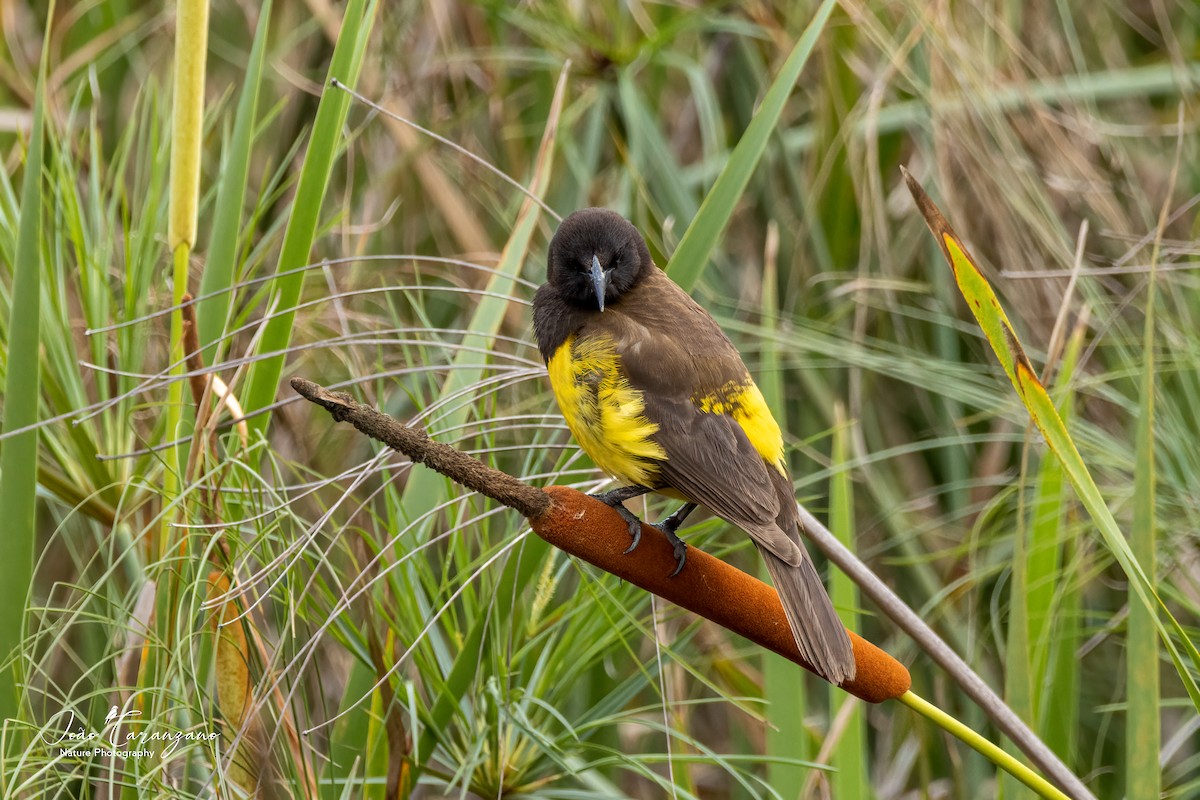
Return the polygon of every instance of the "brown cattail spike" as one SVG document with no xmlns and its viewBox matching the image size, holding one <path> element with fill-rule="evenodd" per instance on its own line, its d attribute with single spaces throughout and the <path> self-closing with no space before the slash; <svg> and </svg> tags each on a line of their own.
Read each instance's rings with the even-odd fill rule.
<svg viewBox="0 0 1200 800">
<path fill-rule="evenodd" d="M 775 590 L 763 582 L 691 546 L 685 567 L 676 577 L 668 577 L 676 565 L 673 548 L 657 529 L 645 525 L 640 545 L 634 553 L 624 554 L 630 539 L 626 523 L 608 505 L 570 488 L 557 486 L 546 489 L 553 502 L 546 512 L 530 520 L 534 531 L 546 541 L 648 591 L 715 622 L 813 671 L 811 666 L 802 659 Z M 855 678 L 840 685 L 846 691 L 866 701 L 876 703 L 898 697 L 911 687 L 911 678 L 906 668 L 886 653 L 855 634 L 850 633 L 857 669 Z"/>
<path fill-rule="evenodd" d="M 598 500 L 566 487 L 552 487 L 543 491 L 488 466 L 472 456 L 430 439 L 422 429 L 408 427 L 340 392 L 332 392 L 298 376 L 290 381 L 295 391 L 329 411 L 337 421 L 349 421 L 360 431 L 468 487 L 515 509 L 529 519 L 535 532 L 548 542 L 599 567 L 713 621 L 813 671 L 801 657 L 777 594 L 770 586 L 694 548 L 689 548 L 686 566 L 676 577 L 668 577 L 676 566 L 674 550 L 658 529 L 645 525 L 640 545 L 632 555 L 623 553 L 630 543 L 627 525 L 614 510 Z M 850 637 L 856 664 L 856 676 L 840 687 L 859 698 L 876 703 L 898 697 L 909 689 L 912 681 L 906 669 L 886 653 L 852 633 Z"/>
</svg>

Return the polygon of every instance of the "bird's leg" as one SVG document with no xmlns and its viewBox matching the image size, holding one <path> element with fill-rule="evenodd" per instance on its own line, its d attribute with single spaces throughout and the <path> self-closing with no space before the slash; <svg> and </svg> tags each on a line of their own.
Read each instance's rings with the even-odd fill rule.
<svg viewBox="0 0 1200 800">
<path fill-rule="evenodd" d="M 669 577 L 673 577 L 681 571 L 686 561 L 686 553 L 687 545 L 681 538 L 676 535 L 676 531 L 682 524 L 688 515 L 697 507 L 696 503 L 689 502 L 660 522 L 652 524 L 657 528 L 667 537 L 674 547 L 674 555 L 677 562 L 677 567 Z"/>
<path fill-rule="evenodd" d="M 631 552 L 640 544 L 642 521 L 623 505 L 624 501 L 641 496 L 652 491 L 650 487 L 636 486 L 625 486 L 607 492 L 590 495 L 613 508 L 622 517 L 627 524 L 632 540 L 631 545 L 624 551 L 625 555 Z"/>
</svg>

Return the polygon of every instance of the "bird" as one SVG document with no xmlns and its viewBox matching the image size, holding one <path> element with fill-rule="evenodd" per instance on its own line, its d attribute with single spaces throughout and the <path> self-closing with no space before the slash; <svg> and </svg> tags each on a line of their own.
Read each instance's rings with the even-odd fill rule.
<svg viewBox="0 0 1200 800">
<path fill-rule="evenodd" d="M 633 553 L 640 540 L 642 522 L 623 502 L 651 492 L 685 501 L 679 509 L 655 525 L 674 546 L 677 574 L 685 567 L 687 546 L 675 532 L 698 505 L 748 534 L 765 560 L 800 653 L 818 674 L 835 685 L 853 679 L 856 667 L 851 643 L 801 539 L 802 527 L 786 462 L 782 432 L 733 343 L 707 311 L 678 286 L 653 261 L 643 237 L 633 224 L 615 211 L 587 207 L 564 218 L 549 243 L 546 282 L 537 289 L 533 303 L 534 334 L 558 405 L 574 438 L 600 470 L 618 481 L 620 487 L 594 495 L 622 515 L 633 540 L 625 553 Z"/>
</svg>

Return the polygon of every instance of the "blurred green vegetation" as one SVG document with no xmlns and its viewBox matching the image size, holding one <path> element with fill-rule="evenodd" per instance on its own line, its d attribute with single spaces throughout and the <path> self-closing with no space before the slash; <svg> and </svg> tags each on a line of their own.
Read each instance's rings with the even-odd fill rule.
<svg viewBox="0 0 1200 800">
<path fill-rule="evenodd" d="M 210 10 L 200 207 L 187 290 L 198 296 L 204 373 L 218 375 L 256 416 L 245 442 L 227 410 L 203 398 L 182 472 L 171 457 L 180 431 L 170 427 L 172 264 L 166 245 L 175 6 L 125 0 L 45 5 L 21 0 L 2 7 L 7 48 L 0 65 L 0 374 L 15 368 L 17 246 L 39 63 L 46 62 L 38 387 L 37 524 L 30 530 L 1 509 L 0 535 L 33 541 L 34 579 L 22 630 L 1 630 L 18 717 L 6 725 L 2 793 L 18 797 L 133 796 L 228 796 L 257 779 L 265 796 L 383 797 L 390 783 L 436 796 L 791 798 L 867 786 L 875 797 L 993 797 L 1002 789 L 991 765 L 893 704 L 867 708 L 833 700 L 804 672 L 787 673 L 751 646 L 543 545 L 515 514 L 463 492 L 297 402 L 288 388 L 248 382 L 284 354 L 283 371 L 339 387 L 537 484 L 601 485 L 558 417 L 532 340 L 528 308 L 555 220 L 480 161 L 532 188 L 559 215 L 589 204 L 613 207 L 638 224 L 659 264 L 666 264 L 816 9 L 817 2 L 365 2 L 215 3 Z M 1200 296 L 1196 266 L 1198 8 L 1187 2 L 846 3 L 837 5 L 786 105 L 710 261 L 696 266 L 695 296 L 733 337 L 786 425 L 798 497 L 823 518 L 836 486 L 838 533 L 1012 705 L 1100 798 L 1158 785 L 1166 798 L 1200 797 L 1200 719 L 1112 558 L 996 363 L 900 179 L 901 163 L 922 180 L 988 275 L 1123 533 L 1140 530 L 1133 550 L 1193 642 L 1200 608 Z M 99 732 L 111 707 L 140 712 L 140 731 L 220 731 L 220 741 L 182 740 L 168 757 L 63 756 L 52 742 L 71 720 Z M 858 630 L 911 667 L 918 692 L 996 737 L 958 689 L 864 600 Z M 708 519 L 685 530 L 688 540 L 751 571 L 758 566 L 741 533 Z M 329 76 L 477 156 L 476 160 L 327 86 Z M 346 7 L 363 33 L 342 51 L 362 72 L 330 73 Z M 211 632 L 231 599 L 244 615 L 243 636 Z M 1160 719 L 1155 752 L 1136 752 L 1131 706 L 1143 731 Z M 251 708 L 231 707 L 230 678 L 250 683 Z M 853 772 L 835 780 L 809 762 Z"/>
</svg>

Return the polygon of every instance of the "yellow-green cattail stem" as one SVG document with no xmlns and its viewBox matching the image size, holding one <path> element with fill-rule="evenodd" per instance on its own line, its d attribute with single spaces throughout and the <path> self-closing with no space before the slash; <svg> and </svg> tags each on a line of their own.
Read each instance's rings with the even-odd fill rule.
<svg viewBox="0 0 1200 800">
<path fill-rule="evenodd" d="M 173 254 L 182 243 L 190 247 L 195 244 L 203 125 L 205 68 L 207 46 L 208 0 L 178 0 L 177 9 L 170 181 L 171 185 L 168 231 L 168 245 Z M 182 295 L 182 289 L 176 285 L 176 293 Z"/>
<path fill-rule="evenodd" d="M 1049 800 L 1069 800 L 1067 795 L 1000 747 L 945 712 L 916 695 L 911 690 L 897 697 L 897 700 L 931 721 L 983 755 L 1000 768 L 1012 775 L 1040 796 Z"/>
<path fill-rule="evenodd" d="M 173 304 L 178 308 L 188 288 L 190 252 L 196 238 L 204 104 L 204 89 L 207 46 L 208 0 L 178 0 L 177 5 L 169 202 L 168 243 L 173 265 Z M 171 440 L 183 435 L 184 397 L 182 380 L 172 380 L 168 395 L 166 437 Z M 164 486 L 166 499 L 174 499 L 183 478 L 182 471 L 187 462 L 186 448 L 176 447 L 168 454 Z M 172 369 L 173 376 L 181 375 L 184 369 L 183 325 L 181 313 L 177 311 L 171 318 L 171 361 L 180 365 Z M 167 528 L 171 515 L 164 515 L 160 551 L 168 547 L 170 537 Z"/>
</svg>

